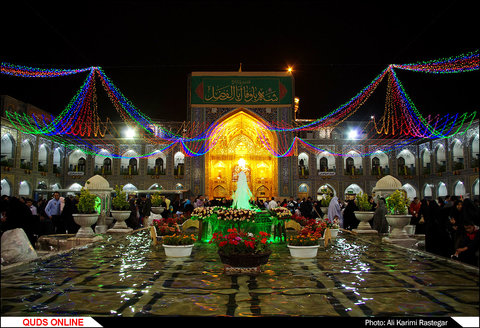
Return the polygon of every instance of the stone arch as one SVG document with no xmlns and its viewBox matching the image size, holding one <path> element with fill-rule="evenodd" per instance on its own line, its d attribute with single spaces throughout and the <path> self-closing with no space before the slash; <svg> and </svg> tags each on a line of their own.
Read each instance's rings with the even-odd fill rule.
<svg viewBox="0 0 480 328">
<path fill-rule="evenodd" d="M 61 173 L 62 166 L 62 162 L 63 152 L 61 148 L 60 147 L 56 147 L 53 152 L 53 173 Z"/>
<path fill-rule="evenodd" d="M 438 144 L 435 148 L 435 154 L 436 172 L 438 173 L 445 172 L 446 170 L 446 157 L 445 148 L 442 144 Z"/>
<path fill-rule="evenodd" d="M 32 169 L 33 167 L 33 144 L 28 140 L 24 140 L 21 145 L 20 164 L 20 168 L 28 169 Z"/>
<path fill-rule="evenodd" d="M 475 198 L 478 199 L 478 198 L 480 195 L 480 183 L 479 178 L 477 178 L 472 185 L 472 193 L 473 197 L 471 198 Z"/>
<path fill-rule="evenodd" d="M 185 155 L 183 152 L 179 151 L 174 154 L 174 175 L 178 177 L 183 177 L 185 173 Z"/>
<path fill-rule="evenodd" d="M 78 149 L 77 149 L 71 153 L 68 158 L 69 166 L 69 171 L 72 171 L 85 172 L 86 168 L 86 155 L 82 150 Z"/>
<path fill-rule="evenodd" d="M 318 190 L 317 191 L 317 200 L 320 200 L 322 196 L 326 194 L 328 195 L 333 194 L 333 196 L 337 196 L 337 193 L 334 187 L 331 185 L 327 183 L 323 184 L 325 185 L 320 186 Z"/>
<path fill-rule="evenodd" d="M 166 164 L 166 155 L 162 152 L 160 150 L 156 150 L 154 154 L 148 157 L 147 162 L 147 173 L 153 175 L 163 175 L 165 174 Z"/>
<path fill-rule="evenodd" d="M 122 155 L 120 166 L 120 170 L 122 175 L 134 175 L 138 174 L 138 158 L 139 156 L 137 152 L 131 149 L 125 151 Z"/>
<path fill-rule="evenodd" d="M 377 150 L 370 156 L 371 162 L 371 174 L 374 175 L 380 175 L 389 174 L 389 162 L 388 157 L 383 151 L 379 150 Z"/>
<path fill-rule="evenodd" d="M 424 198 L 433 199 L 434 197 L 434 192 L 433 185 L 431 184 L 426 183 L 423 187 L 423 193 L 422 191 L 423 197 Z"/>
<path fill-rule="evenodd" d="M 432 173 L 431 168 L 431 151 L 428 149 L 426 148 L 422 150 L 420 156 L 421 166 L 421 170 L 422 174 L 428 174 Z"/>
<path fill-rule="evenodd" d="M 316 156 L 317 168 L 318 171 L 323 172 L 332 171 L 334 172 L 336 168 L 335 159 L 334 155 L 327 151 L 324 151 Z"/>
<path fill-rule="evenodd" d="M 348 195 L 355 194 L 355 195 L 361 192 L 363 193 L 363 189 L 359 186 L 356 184 L 351 184 L 345 189 L 344 194 L 344 195 Z"/>
<path fill-rule="evenodd" d="M 38 170 L 42 172 L 46 172 L 48 169 L 48 163 L 49 153 L 49 148 L 43 143 L 39 146 L 38 151 Z"/>
<path fill-rule="evenodd" d="M 139 189 L 134 185 L 130 183 L 128 183 L 124 185 L 122 190 L 128 192 L 135 191 Z"/>
<path fill-rule="evenodd" d="M 479 141 L 479 135 L 477 132 L 471 139 L 469 143 L 470 155 L 470 166 L 474 168 L 479 167 L 479 162 L 480 158 L 479 147 L 480 142 Z"/>
<path fill-rule="evenodd" d="M 32 190 L 31 186 L 29 182 L 25 180 L 24 180 L 19 183 L 19 196 L 30 196 L 32 191 Z"/>
<path fill-rule="evenodd" d="M 403 188 L 406 192 L 407 196 L 410 200 L 413 200 L 414 197 L 417 197 L 417 191 L 415 187 L 408 183 L 402 186 L 402 190 Z"/>
<path fill-rule="evenodd" d="M 207 147 L 210 151 L 205 156 L 205 193 L 213 196 L 213 188 L 221 184 L 230 196 L 236 188 L 236 180 L 239 170 L 245 170 L 250 189 L 254 194 L 262 185 L 268 187 L 269 193 L 265 198 L 270 198 L 277 195 L 278 189 L 278 165 L 277 158 L 271 153 L 282 152 L 276 133 L 267 127 L 271 125 L 262 117 L 251 110 L 239 107 L 221 116 L 212 124 L 213 128 L 210 132 Z M 221 161 L 223 166 L 220 170 L 218 165 Z"/>
<path fill-rule="evenodd" d="M 298 198 L 303 199 L 303 198 L 307 198 L 309 193 L 309 188 L 308 184 L 304 183 L 303 183 L 298 186 Z"/>
<path fill-rule="evenodd" d="M 464 151 L 463 146 L 460 140 L 456 139 L 452 142 L 451 148 L 451 152 L 452 166 L 453 170 L 459 170 L 464 168 Z"/>
<path fill-rule="evenodd" d="M 415 175 L 415 157 L 411 151 L 407 149 L 403 149 L 397 156 L 397 169 L 398 175 Z"/>
<path fill-rule="evenodd" d="M 13 167 L 13 163 L 15 156 L 15 140 L 11 134 L 10 133 L 6 133 L 2 135 L 1 140 L 1 149 L 0 147 L 1 155 L 1 161 L 2 165 Z"/>
<path fill-rule="evenodd" d="M 463 182 L 459 180 L 458 180 L 454 183 L 453 188 L 453 195 L 458 196 L 465 196 L 466 194 L 466 190 L 465 186 Z"/>
<path fill-rule="evenodd" d="M 2 195 L 12 196 L 12 189 L 11 184 L 8 180 L 7 178 L 2 178 L 1 183 L 1 195 L 4 196 Z"/>
<path fill-rule="evenodd" d="M 444 197 L 448 195 L 448 190 L 446 184 L 443 182 L 439 182 L 437 186 L 437 196 L 440 197 Z"/>
<path fill-rule="evenodd" d="M 362 159 L 361 154 L 356 151 L 352 150 L 346 154 L 344 161 L 344 166 L 345 174 L 348 175 L 356 174 L 361 174 L 362 166 Z"/>
<path fill-rule="evenodd" d="M 113 161 L 112 159 L 112 155 L 109 151 L 105 149 L 101 149 L 99 153 L 95 155 L 94 166 L 94 173 L 97 174 L 112 174 L 112 165 Z"/>
</svg>

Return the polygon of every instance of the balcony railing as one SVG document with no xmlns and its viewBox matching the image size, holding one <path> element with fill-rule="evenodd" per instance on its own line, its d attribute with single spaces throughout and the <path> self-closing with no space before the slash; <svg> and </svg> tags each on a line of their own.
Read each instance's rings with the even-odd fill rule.
<svg viewBox="0 0 480 328">
<path fill-rule="evenodd" d="M 345 169 L 345 175 L 350 176 L 356 176 L 363 175 L 363 168 L 359 168 L 351 167 L 353 168 Z"/>
<path fill-rule="evenodd" d="M 39 161 L 38 166 L 38 171 L 41 172 L 47 172 L 48 170 L 47 164 L 41 163 Z"/>
<path fill-rule="evenodd" d="M 299 166 L 298 169 L 298 173 L 300 178 L 308 178 L 309 174 L 309 169 L 305 167 Z"/>
<path fill-rule="evenodd" d="M 384 167 L 378 166 L 380 167 L 372 168 L 371 173 L 371 175 L 378 176 L 382 176 L 390 174 L 390 168 L 388 167 L 382 168 Z"/>
<path fill-rule="evenodd" d="M 479 159 L 477 158 L 473 159 L 471 161 L 471 166 L 472 168 L 476 168 L 479 167 Z"/>
<path fill-rule="evenodd" d="M 464 169 L 464 165 L 463 162 L 460 162 L 457 161 L 453 162 L 453 170 L 460 170 Z"/>
<path fill-rule="evenodd" d="M 33 168 L 33 164 L 30 162 L 21 162 L 20 164 L 20 168 L 23 169 L 27 169 L 32 170 Z"/>
<path fill-rule="evenodd" d="M 62 173 L 62 171 L 61 167 L 60 167 L 55 164 L 53 166 L 53 173 L 58 174 Z"/>
<path fill-rule="evenodd" d="M 415 167 L 414 167 L 400 166 L 402 167 L 398 167 L 398 175 L 401 176 L 411 176 L 415 175 Z"/>
<path fill-rule="evenodd" d="M 156 167 L 148 167 L 147 170 L 147 175 L 165 175 L 166 173 L 165 169 L 164 168 L 159 166 L 154 166 Z"/>
<path fill-rule="evenodd" d="M 128 167 L 122 167 L 120 170 L 120 174 L 123 175 L 138 175 L 138 169 L 139 168 L 130 166 Z"/>
<path fill-rule="evenodd" d="M 112 175 L 112 171 L 111 168 L 106 168 L 102 166 L 103 167 L 98 168 L 98 167 L 94 169 L 94 174 L 105 175 Z"/>
<path fill-rule="evenodd" d="M 12 167 L 14 166 L 14 162 L 13 158 L 10 158 L 6 159 L 2 159 L 0 163 L 1 166 Z"/>
<path fill-rule="evenodd" d="M 437 168 L 436 172 L 438 173 L 442 173 L 446 171 L 446 165 L 438 165 Z"/>
</svg>

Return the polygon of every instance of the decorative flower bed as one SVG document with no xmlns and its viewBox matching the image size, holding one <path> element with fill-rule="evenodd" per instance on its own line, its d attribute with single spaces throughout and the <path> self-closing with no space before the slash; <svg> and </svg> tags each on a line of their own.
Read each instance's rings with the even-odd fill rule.
<svg viewBox="0 0 480 328">
<path fill-rule="evenodd" d="M 265 232 L 261 231 L 257 234 L 240 231 L 234 228 L 228 230 L 226 235 L 220 232 L 214 233 L 210 242 L 216 244 L 218 249 L 218 253 L 221 260 L 225 267 L 225 273 L 230 274 L 241 274 L 245 273 L 252 274 L 258 274 L 260 271 L 260 265 L 266 264 L 271 253 L 268 240 L 269 234 Z"/>
</svg>

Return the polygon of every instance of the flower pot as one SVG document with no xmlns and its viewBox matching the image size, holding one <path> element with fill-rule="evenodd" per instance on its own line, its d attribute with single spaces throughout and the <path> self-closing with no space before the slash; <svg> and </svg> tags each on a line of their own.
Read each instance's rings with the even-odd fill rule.
<svg viewBox="0 0 480 328">
<path fill-rule="evenodd" d="M 415 225 L 411 225 L 409 224 L 405 226 L 405 229 L 407 233 L 407 235 L 412 236 L 416 235 L 415 234 L 416 227 Z"/>
<path fill-rule="evenodd" d="M 82 238 L 85 237 L 90 237 L 94 236 L 94 232 L 91 226 L 97 222 L 99 215 L 95 213 L 91 214 L 73 214 L 73 216 L 75 223 L 79 225 L 80 227 L 76 235 L 76 237 Z"/>
<path fill-rule="evenodd" d="M 358 226 L 357 225 L 357 230 L 371 230 L 371 227 L 369 223 L 368 223 L 373 217 L 375 213 L 376 212 L 370 211 L 354 211 L 355 216 L 360 222 Z"/>
<path fill-rule="evenodd" d="M 272 251 L 256 254 L 235 254 L 229 255 L 225 254 L 221 251 L 217 251 L 220 257 L 222 263 L 229 265 L 233 267 L 256 267 L 267 263 L 270 255 Z"/>
<path fill-rule="evenodd" d="M 287 245 L 289 249 L 290 253 L 291 256 L 295 258 L 314 258 L 317 256 L 319 245 L 307 246 L 295 246 Z"/>
<path fill-rule="evenodd" d="M 410 223 L 411 215 L 386 215 L 386 219 L 391 229 L 390 230 L 389 238 L 392 239 L 404 239 L 408 238 L 408 235 L 404 227 Z"/>
<path fill-rule="evenodd" d="M 153 212 L 155 214 L 162 214 L 165 208 L 166 207 L 161 207 L 161 206 L 159 207 L 151 207 L 151 212 Z"/>
<path fill-rule="evenodd" d="M 125 222 L 129 217 L 131 213 L 131 211 L 126 211 L 112 210 L 109 212 L 113 215 L 112 216 L 116 221 L 114 227 L 113 225 L 113 229 L 129 229 Z"/>
<path fill-rule="evenodd" d="M 336 238 L 340 229 L 330 229 L 331 234 L 331 238 L 333 239 Z"/>
<path fill-rule="evenodd" d="M 194 244 L 190 244 L 192 245 L 163 245 L 164 250 L 167 257 L 187 257 L 191 255 Z"/>
</svg>

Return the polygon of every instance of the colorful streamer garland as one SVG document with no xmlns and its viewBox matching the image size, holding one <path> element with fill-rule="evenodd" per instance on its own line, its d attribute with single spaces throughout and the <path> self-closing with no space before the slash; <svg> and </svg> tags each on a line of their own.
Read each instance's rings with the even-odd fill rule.
<svg viewBox="0 0 480 328">
<path fill-rule="evenodd" d="M 89 72 L 86 80 L 66 107 L 58 116 L 49 118 L 32 116 L 6 111 L 6 116 L 15 127 L 25 133 L 40 134 L 69 148 L 83 148 L 86 153 L 98 155 L 106 148 L 110 157 L 123 158 L 133 158 L 115 153 L 114 147 L 108 147 L 102 140 L 109 129 L 115 129 L 109 118 L 104 123 L 99 118 L 96 99 L 96 78 L 100 79 L 103 88 L 123 121 L 130 127 L 142 127 L 142 137 L 149 143 L 163 146 L 156 151 L 138 156 L 134 158 L 154 156 L 158 151 L 162 152 L 173 149 L 178 144 L 187 156 L 202 156 L 209 152 L 216 144 L 223 132 L 223 124 L 213 123 L 204 129 L 194 126 L 184 131 L 175 133 L 162 127 L 153 131 L 154 122 L 134 106 L 120 91 L 106 75 L 100 67 L 93 67 L 77 69 L 42 69 L 2 63 L 0 73 L 16 77 L 29 78 L 51 78 Z M 455 135 L 465 133 L 476 117 L 476 112 L 451 115 L 423 117 L 409 97 L 393 69 L 399 69 L 432 74 L 451 74 L 469 72 L 478 70 L 480 61 L 479 50 L 463 55 L 411 64 L 392 64 L 379 74 L 374 80 L 351 99 L 321 118 L 304 125 L 292 126 L 284 122 L 268 125 L 258 123 L 257 133 L 259 138 L 274 157 L 284 157 L 294 155 L 299 144 L 313 152 L 321 152 L 325 151 L 295 136 L 289 145 L 287 134 L 303 131 L 310 131 L 328 127 L 333 128 L 355 113 L 369 98 L 387 75 L 387 91 L 384 114 L 379 120 L 373 119 L 374 130 L 378 138 L 390 138 L 383 146 L 382 150 L 389 151 L 403 147 L 422 138 L 449 138 Z M 277 145 L 271 145 L 263 130 L 273 131 L 282 136 Z M 344 156 L 339 153 L 332 153 L 336 156 Z M 366 157 L 372 153 L 363 153 Z"/>
</svg>

